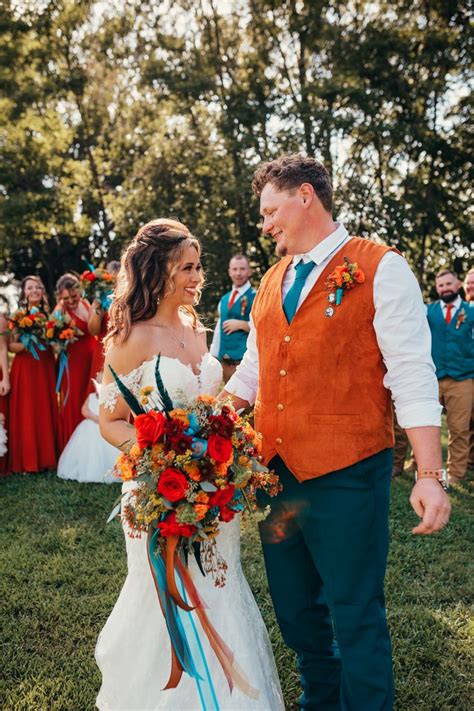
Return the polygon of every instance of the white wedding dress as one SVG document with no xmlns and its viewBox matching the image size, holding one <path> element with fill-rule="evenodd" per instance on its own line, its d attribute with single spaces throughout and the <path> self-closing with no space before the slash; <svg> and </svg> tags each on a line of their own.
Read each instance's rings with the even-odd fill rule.
<svg viewBox="0 0 474 711">
<path fill-rule="evenodd" d="M 117 483 L 118 479 L 112 473 L 115 462 L 120 452 L 101 437 L 99 426 L 95 421 L 86 418 L 79 423 L 68 442 L 59 459 L 57 471 L 57 476 L 63 479 L 74 480 L 84 483 Z M 93 414 L 99 416 L 99 401 L 96 393 L 91 393 L 88 397 L 88 407 Z"/>
<path fill-rule="evenodd" d="M 258 691 L 258 698 L 252 698 L 235 687 L 231 694 L 224 674 L 194 612 L 191 613 L 202 643 L 213 690 L 212 703 L 202 702 L 196 681 L 184 672 L 177 688 L 164 690 L 171 670 L 171 645 L 147 558 L 147 537 L 131 538 L 126 534 L 128 574 L 118 599 L 98 639 L 96 650 L 96 660 L 102 674 L 102 685 L 95 704 L 102 711 L 153 711 L 158 708 L 176 711 L 283 711 L 284 707 L 280 685 L 266 629 L 241 567 L 240 558 L 240 520 L 237 516 L 232 522 L 221 524 L 220 533 L 216 540 L 218 550 L 228 565 L 225 587 L 215 587 L 212 575 L 202 575 L 193 556 L 189 557 L 189 570 L 199 594 L 206 605 L 208 618 L 234 654 L 235 661 L 253 688 Z M 175 405 L 191 400 L 201 393 L 215 394 L 221 382 L 222 372 L 220 363 L 209 354 L 204 354 L 199 375 L 194 374 L 191 368 L 177 359 L 161 357 L 160 370 L 163 381 Z M 121 378 L 136 395 L 143 386 L 155 386 L 154 370 L 156 362 L 156 357 Z M 113 410 L 118 394 L 116 384 L 101 387 L 100 404 Z M 135 485 L 127 481 L 123 486 L 124 493 Z"/>
</svg>

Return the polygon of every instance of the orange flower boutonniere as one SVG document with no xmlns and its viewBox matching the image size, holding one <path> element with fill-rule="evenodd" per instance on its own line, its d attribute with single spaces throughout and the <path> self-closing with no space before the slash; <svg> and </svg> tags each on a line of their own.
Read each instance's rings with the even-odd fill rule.
<svg viewBox="0 0 474 711">
<path fill-rule="evenodd" d="M 358 284 L 365 282 L 365 274 L 357 263 L 351 263 L 347 257 L 344 257 L 344 263 L 335 267 L 334 271 L 329 275 L 326 281 L 326 289 L 332 291 L 328 296 L 329 303 L 338 306 L 341 304 L 344 292 L 352 289 Z M 326 316 L 331 317 L 334 313 L 334 308 L 331 306 L 326 309 Z"/>
<path fill-rule="evenodd" d="M 248 300 L 246 296 L 242 296 L 241 301 L 241 317 L 243 317 L 245 316 L 245 312 L 247 308 L 248 302 Z"/>
<path fill-rule="evenodd" d="M 464 309 L 465 308 L 461 308 L 458 313 L 456 320 L 455 329 L 459 331 L 459 329 L 466 319 L 466 313 Z"/>
</svg>

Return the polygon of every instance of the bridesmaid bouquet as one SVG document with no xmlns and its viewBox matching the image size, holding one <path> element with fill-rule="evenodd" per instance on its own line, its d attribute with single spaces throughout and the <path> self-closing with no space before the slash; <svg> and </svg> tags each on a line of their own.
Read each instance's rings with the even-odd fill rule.
<svg viewBox="0 0 474 711">
<path fill-rule="evenodd" d="M 195 610 L 230 684 L 235 683 L 248 694 L 253 695 L 253 691 L 234 668 L 228 654 L 228 649 L 210 623 L 187 568 L 188 555 L 194 554 L 202 574 L 212 573 L 216 587 L 223 587 L 227 565 L 217 552 L 215 541 L 221 522 L 231 521 L 239 511 L 256 509 L 256 491 L 261 490 L 272 496 L 280 491 L 279 477 L 261 464 L 259 457 L 261 448 L 260 437 L 245 418 L 238 415 L 230 403 L 219 401 L 209 395 L 200 395 L 187 408 L 175 407 L 161 379 L 158 356 L 155 371 L 157 391 L 150 387 L 142 388 L 138 399 L 110 368 L 120 391 L 135 416 L 134 424 L 137 442 L 116 460 L 115 475 L 124 481 L 135 480 L 137 484 L 123 508 L 122 515 L 134 534 L 148 533 L 148 558 L 172 643 L 172 670 L 167 689 L 176 686 L 184 669 L 192 676 L 196 676 L 192 655 L 182 654 L 187 644 L 179 618 L 180 611 L 188 612 Z M 119 502 L 108 519 L 111 520 L 120 510 Z"/>
<path fill-rule="evenodd" d="M 44 351 L 46 348 L 43 342 L 45 338 L 45 328 L 47 321 L 47 315 L 35 306 L 30 309 L 23 308 L 16 311 L 8 320 L 8 327 L 11 333 L 19 336 L 19 342 L 23 344 L 28 352 L 37 360 L 39 360 L 38 351 Z"/>
<path fill-rule="evenodd" d="M 101 307 L 106 311 L 110 306 L 111 302 L 111 298 L 115 283 L 115 277 L 105 269 L 101 268 L 95 268 L 88 263 L 89 269 L 80 274 L 80 283 L 83 297 L 91 302 L 97 299 L 100 303 Z"/>
<path fill-rule="evenodd" d="M 56 386 L 56 392 L 59 393 L 63 376 L 65 371 L 69 382 L 68 360 L 67 351 L 69 345 L 75 342 L 83 334 L 69 314 L 56 309 L 50 316 L 45 326 L 45 338 L 47 342 L 53 349 L 57 355 L 59 365 Z M 67 400 L 68 392 L 65 398 L 64 405 Z"/>
</svg>

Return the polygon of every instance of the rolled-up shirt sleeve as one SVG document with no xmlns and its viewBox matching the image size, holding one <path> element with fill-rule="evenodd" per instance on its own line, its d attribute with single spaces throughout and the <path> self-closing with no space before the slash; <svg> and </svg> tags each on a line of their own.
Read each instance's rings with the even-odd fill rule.
<svg viewBox="0 0 474 711">
<path fill-rule="evenodd" d="M 438 383 L 431 355 L 431 334 L 426 316 L 426 311 L 419 286 L 414 275 L 404 258 L 391 251 L 382 258 L 374 278 L 374 301 L 375 309 L 374 326 L 378 343 L 387 369 L 383 384 L 391 391 L 398 422 L 403 429 L 422 426 L 440 426 L 442 409 L 439 402 Z"/>
<path fill-rule="evenodd" d="M 233 375 L 226 384 L 225 389 L 230 393 L 247 401 L 252 405 L 254 404 L 257 392 L 258 386 L 259 360 L 257 347 L 255 326 L 251 314 L 250 316 L 250 329 L 247 341 L 247 349 L 241 362 Z"/>
</svg>

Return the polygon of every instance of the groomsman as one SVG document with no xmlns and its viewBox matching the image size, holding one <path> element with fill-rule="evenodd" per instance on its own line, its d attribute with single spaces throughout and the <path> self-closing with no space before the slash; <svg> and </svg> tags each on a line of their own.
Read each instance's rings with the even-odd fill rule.
<svg viewBox="0 0 474 711">
<path fill-rule="evenodd" d="M 255 403 L 255 427 L 262 432 L 263 460 L 279 474 L 284 489 L 275 498 L 261 501 L 272 508 L 260 529 L 270 590 L 284 640 L 297 654 L 302 686 L 301 708 L 313 711 L 389 711 L 393 704 L 391 648 L 386 619 L 383 584 L 388 546 L 388 507 L 393 458 L 392 396 L 400 425 L 406 430 L 418 464 L 417 480 L 409 501 L 422 521 L 412 531 L 416 534 L 430 534 L 442 528 L 449 520 L 450 504 L 442 485 L 445 474 L 441 468 L 440 417 L 436 378 L 430 352 L 430 335 L 419 287 L 405 260 L 394 249 L 349 235 L 344 226 L 332 219 L 332 186 L 328 172 L 319 161 L 296 154 L 262 164 L 254 174 L 253 189 L 259 197 L 264 233 L 273 237 L 280 260 L 264 275 L 253 306 L 247 352 L 223 394 L 232 393 L 237 409 Z"/>
<path fill-rule="evenodd" d="M 223 368 L 224 382 L 228 381 L 241 361 L 246 350 L 251 308 L 255 297 L 255 290 L 250 283 L 251 270 L 248 258 L 239 253 L 230 259 L 228 273 L 232 282 L 232 289 L 220 299 L 218 307 L 218 317 L 211 346 L 210 353 L 221 361 Z"/>
<path fill-rule="evenodd" d="M 463 301 L 459 294 L 461 284 L 457 276 L 453 271 L 444 269 L 437 274 L 435 282 L 436 291 L 440 299 L 428 306 L 427 313 L 432 339 L 432 354 L 438 380 L 440 402 L 445 408 L 449 435 L 448 442 L 448 471 L 450 484 L 459 484 L 465 477 L 468 463 L 470 446 L 470 423 L 473 406 L 474 371 L 474 311 L 467 301 Z"/>
</svg>

